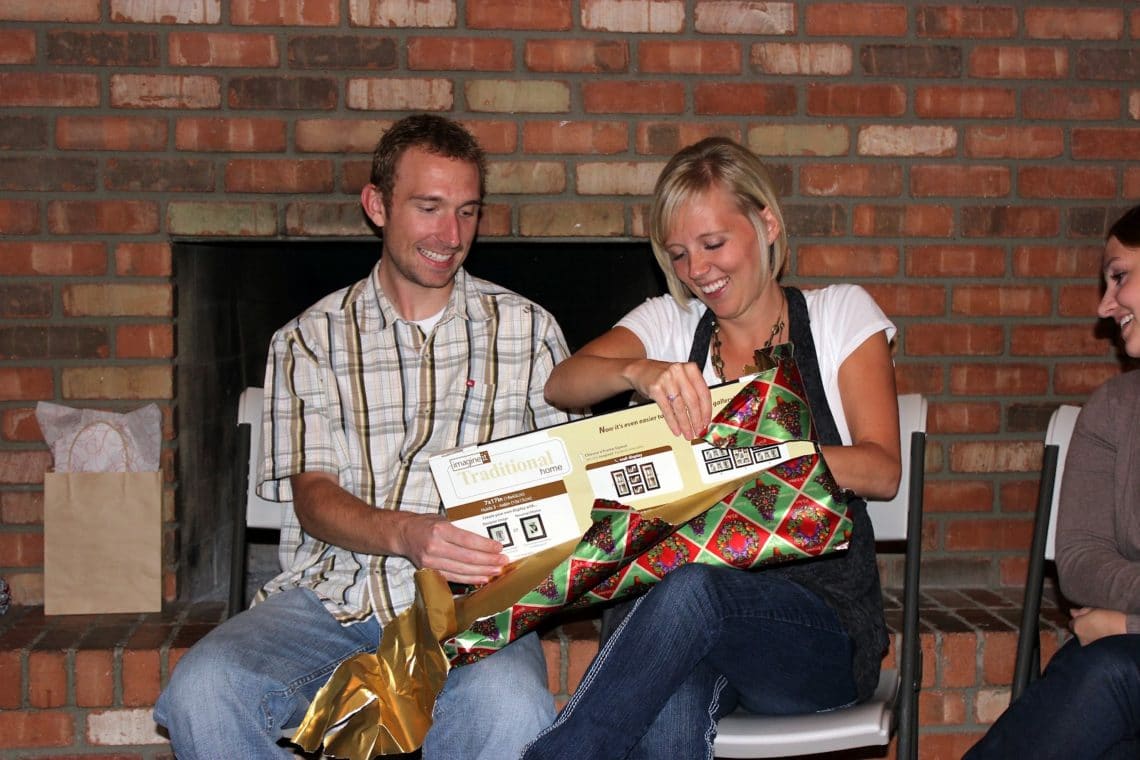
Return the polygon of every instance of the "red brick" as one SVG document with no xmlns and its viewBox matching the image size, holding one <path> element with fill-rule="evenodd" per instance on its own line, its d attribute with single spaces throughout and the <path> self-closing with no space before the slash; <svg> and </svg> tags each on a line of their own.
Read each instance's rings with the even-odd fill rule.
<svg viewBox="0 0 1140 760">
<path fill-rule="evenodd" d="M 806 7 L 805 30 L 811 36 L 904 36 L 907 30 L 907 8 L 895 4 L 879 3 L 814 3 Z"/>
<path fill-rule="evenodd" d="M 18 650 L 0 651 L 0 709 L 8 710 L 19 709 L 23 704 L 22 653 Z"/>
<path fill-rule="evenodd" d="M 1062 129 L 1055 127 L 990 127 L 967 127 L 965 133 L 965 147 L 967 156 L 975 158 L 1011 158 L 1016 159 L 1039 158 L 1052 158 L 1062 155 L 1064 148 L 1064 135 Z"/>
<path fill-rule="evenodd" d="M 920 726 L 955 726 L 962 725 L 966 720 L 965 693 L 959 690 L 946 690 L 935 688 L 924 688 L 920 693 L 918 699 L 918 718 Z"/>
<path fill-rule="evenodd" d="M 64 706 L 67 702 L 68 690 L 68 671 L 65 653 L 58 651 L 31 651 L 28 656 L 28 699 L 31 706 L 37 708 L 51 708 Z"/>
<path fill-rule="evenodd" d="M 75 656 L 75 693 L 76 705 L 80 707 L 106 707 L 112 705 L 114 696 L 113 662 L 112 651 L 108 649 L 78 650 Z"/>
<path fill-rule="evenodd" d="M 56 122 L 56 145 L 63 150 L 96 150 L 134 152 L 162 150 L 166 145 L 168 129 L 166 120 L 141 116 L 124 117 L 116 116 L 73 116 L 61 115 Z"/>
<path fill-rule="evenodd" d="M 110 80 L 110 100 L 112 107 L 127 108 L 212 109 L 221 107 L 221 85 L 219 77 L 194 75 L 150 74 L 113 74 Z"/>
<path fill-rule="evenodd" d="M 943 370 L 942 365 L 932 364 L 910 363 L 900 364 L 896 363 L 895 368 L 896 385 L 898 393 L 919 393 L 929 396 L 941 395 L 944 391 Z"/>
<path fill-rule="evenodd" d="M 1018 187 L 1021 197 L 1053 199 L 1058 198 L 1115 198 L 1117 193 L 1115 167 L 1067 167 L 1023 167 L 1018 170 Z M 1140 149 L 1140 131 L 1137 131 L 1136 146 Z"/>
<path fill-rule="evenodd" d="M 863 236 L 949 237 L 953 230 L 953 210 L 944 206 L 874 206 L 859 204 L 853 209 L 852 226 L 854 234 Z"/>
<path fill-rule="evenodd" d="M 911 167 L 911 193 L 917 197 L 1000 197 L 1009 195 L 1011 187 L 1010 171 L 1007 167 L 991 166 L 961 166 L 928 165 Z"/>
<path fill-rule="evenodd" d="M 709 136 L 720 136 L 739 141 L 741 132 L 735 125 L 726 123 L 658 121 L 638 120 L 636 127 L 636 144 L 638 153 L 643 154 L 670 156 L 683 148 Z"/>
<path fill-rule="evenodd" d="M 582 84 L 583 105 L 587 113 L 683 113 L 685 109 L 685 99 L 684 86 L 678 83 L 668 82 L 645 82 L 593 81 Z"/>
<path fill-rule="evenodd" d="M 230 21 L 237 25 L 276 26 L 336 26 L 340 23 L 339 0 L 306 0 L 302 2 L 265 2 L 265 0 L 230 0 Z"/>
<path fill-rule="evenodd" d="M 697 0 L 694 9 L 694 27 L 697 32 L 703 34 L 757 35 L 765 36 L 792 35 L 796 33 L 796 12 L 794 4 L 790 2 L 757 3 L 746 0 Z"/>
<path fill-rule="evenodd" d="M 286 128 L 284 120 L 268 118 L 227 118 L 207 117 L 178 119 L 175 129 L 175 144 L 178 150 L 209 152 L 284 152 L 286 145 Z"/>
<path fill-rule="evenodd" d="M 1069 66 L 1068 52 L 1064 48 L 1042 47 L 987 46 L 980 46 L 971 51 L 969 61 L 969 72 L 971 76 L 979 78 L 1016 79 L 1061 79 L 1067 77 Z"/>
<path fill-rule="evenodd" d="M 1057 394 L 1078 396 L 1085 397 L 1109 379 L 1119 374 L 1121 370 L 1119 363 L 1106 361 L 1099 363 L 1083 362 L 1061 363 L 1057 364 L 1054 369 L 1054 389 Z"/>
<path fill-rule="evenodd" d="M 948 86 L 927 86 L 916 88 L 915 96 L 915 114 L 922 118 L 1011 118 L 1016 112 L 1016 95 L 1012 89 Z"/>
<path fill-rule="evenodd" d="M 580 23 L 585 30 L 618 33 L 650 33 L 677 34 L 683 30 L 685 22 L 685 0 L 613 0 L 581 0 Z"/>
<path fill-rule="evenodd" d="M 951 313 L 969 316 L 1000 316 L 1013 317 L 1036 316 L 1048 316 L 1052 310 L 1052 289 L 1046 286 L 982 285 L 954 287 Z"/>
<path fill-rule="evenodd" d="M 126 325 L 116 328 L 116 346 L 115 355 L 119 358 L 174 358 L 173 327 L 167 324 L 161 325 Z"/>
<path fill-rule="evenodd" d="M 0 712 L 0 749 L 58 747 L 70 746 L 75 734 L 72 714 L 61 711 L 44 711 Z"/>
<path fill-rule="evenodd" d="M 213 192 L 216 186 L 215 163 L 208 159 L 124 157 L 107 159 L 103 172 L 105 189 L 113 191 L 140 192 Z"/>
<path fill-rule="evenodd" d="M 526 41 L 524 49 L 524 60 L 528 71 L 540 72 L 595 73 L 617 73 L 629 71 L 629 51 L 627 42 L 616 40 L 544 39 Z"/>
<path fill-rule="evenodd" d="M 317 111 L 333 109 L 337 107 L 339 88 L 336 79 L 329 77 L 263 76 L 234 76 L 228 79 L 226 102 L 230 108 L 243 109 L 292 110 Z M 416 80 L 409 84 L 410 87 L 423 87 L 423 82 Z M 362 80 L 349 80 L 348 85 L 351 90 L 353 83 Z"/>
<path fill-rule="evenodd" d="M 931 404 L 929 409 L 928 432 L 935 434 L 947 434 L 962 433 L 975 434 L 996 433 L 1000 431 L 1001 421 L 1001 409 L 999 403 L 969 402 L 942 402 Z"/>
<path fill-rule="evenodd" d="M 1005 255 L 1002 248 L 994 246 L 930 245 L 926 246 L 907 246 L 905 273 L 910 277 L 999 277 L 1005 274 Z"/>
<path fill-rule="evenodd" d="M 514 67 L 513 43 L 507 39 L 489 39 L 442 37 L 415 37 L 407 42 L 408 70 L 479 71 L 511 71 Z"/>
<path fill-rule="evenodd" d="M 43 522 L 43 493 L 39 491 L 0 491 L 0 523 L 8 525 L 35 525 Z"/>
<path fill-rule="evenodd" d="M 605 155 L 623 152 L 628 149 L 628 128 L 623 123 L 602 121 L 546 121 L 526 120 L 522 126 L 523 151 L 528 154 L 562 153 L 588 155 Z"/>
<path fill-rule="evenodd" d="M 1093 356 L 1104 355 L 1109 346 L 1105 340 L 1096 336 L 1095 323 L 1090 319 L 1087 325 L 1020 325 L 1012 328 L 1010 351 L 1011 356 Z"/>
<path fill-rule="evenodd" d="M 908 326 L 906 334 L 906 356 L 996 356 L 1003 352 L 1005 336 L 1005 329 L 999 325 L 973 324 L 962 324 L 949 331 L 943 324 L 913 324 Z"/>
<path fill-rule="evenodd" d="M 99 22 L 101 0 L 56 0 L 50 3 L 38 2 L 34 0 L 26 0 L 21 2 L 9 2 L 0 7 L 0 20 L 9 21 L 93 22 Z"/>
<path fill-rule="evenodd" d="M 0 317 L 22 319 L 50 317 L 52 312 L 53 294 L 51 285 L 45 282 L 34 283 L 14 282 L 0 283 Z"/>
<path fill-rule="evenodd" d="M 8 200 L 0 199 L 0 233 L 12 235 L 26 235 L 38 232 L 40 228 L 40 215 L 38 202 L 26 200 Z"/>
<path fill-rule="evenodd" d="M 170 243 L 121 243 L 114 248 L 115 274 L 122 276 L 159 277 L 169 277 L 172 273 L 172 257 Z"/>
<path fill-rule="evenodd" d="M 0 366 L 0 400 L 7 401 L 23 401 L 50 400 L 54 394 L 54 383 L 52 370 L 45 368 L 23 367 L 6 367 Z"/>
<path fill-rule="evenodd" d="M 902 116 L 905 111 L 907 100 L 905 90 L 899 85 L 835 85 L 813 84 L 808 87 L 807 100 L 807 114 L 813 116 L 833 117 L 850 116 L 855 117 Z"/>
<path fill-rule="evenodd" d="M 957 551 L 1028 550 L 1033 528 L 1032 519 L 1016 520 L 1007 518 L 1000 520 L 977 519 L 965 520 L 951 520 L 946 523 L 945 550 Z M 985 455 L 997 455 L 998 460 L 985 460 L 983 472 L 1005 472 L 1004 465 L 998 447 L 1009 447 L 1015 444 L 991 444 L 984 447 Z M 954 461 L 956 448 L 979 447 L 979 444 L 959 444 L 951 447 L 952 468 L 958 470 Z M 1007 675 L 1004 683 L 1010 682 Z M 1012 658 L 1008 661 L 1012 667 Z"/>
<path fill-rule="evenodd" d="M 1121 106 L 1121 95 L 1118 90 L 1087 87 L 1073 88 L 1057 87 L 1059 88 L 1031 88 L 1022 93 L 1022 114 L 1027 119 L 1040 119 L 1053 121 L 1096 120 L 1118 119 Z"/>
<path fill-rule="evenodd" d="M 1060 295 L 1057 302 L 1057 313 L 1061 316 L 1084 318 L 1089 318 L 1095 314 L 1102 295 L 1100 285 L 1091 283 L 1086 285 L 1063 285 L 1060 289 Z"/>
<path fill-rule="evenodd" d="M 850 45 L 835 43 L 756 43 L 751 46 L 749 54 L 749 62 L 758 71 L 770 74 L 781 75 L 848 76 L 852 70 L 852 53 Z"/>
<path fill-rule="evenodd" d="M 201 2 L 186 3 L 181 0 L 151 0 L 145 3 L 139 3 L 132 0 L 110 0 L 110 19 L 115 22 L 127 22 L 145 24 L 217 24 L 221 16 L 221 0 L 205 0 Z"/>
<path fill-rule="evenodd" d="M 1011 682 L 1013 673 L 1013 665 L 1016 658 L 1017 637 L 1015 633 L 991 631 L 985 634 L 982 645 L 982 667 L 983 683 L 990 685 L 1003 686 L 1007 685 Z"/>
<path fill-rule="evenodd" d="M 49 31 L 47 36 L 46 57 L 49 64 L 56 67 L 73 66 L 139 67 L 154 67 L 160 64 L 159 37 L 154 33 L 115 31 L 79 31 L 64 29 Z"/>
<path fill-rule="evenodd" d="M 468 4 L 466 20 L 469 29 L 556 30 L 563 31 L 571 29 L 571 0 L 483 0 L 483 2 Z"/>
<path fill-rule="evenodd" d="M 1140 154 L 1140 128 L 1130 129 L 1096 128 L 1077 128 L 1072 130 L 1072 152 L 1075 159 L 1114 159 L 1135 160 Z"/>
<path fill-rule="evenodd" d="M 105 201 L 53 201 L 48 204 L 48 221 L 50 230 L 56 234 L 152 234 L 159 231 L 158 207 L 156 203 L 148 201 L 109 200 Z"/>
<path fill-rule="evenodd" d="M 1122 193 L 1123 197 L 1133 199 L 1140 198 L 1140 167 L 1126 167 L 1124 170 L 1124 176 Z"/>
<path fill-rule="evenodd" d="M 175 66 L 230 67 L 240 68 L 277 67 L 280 61 L 275 35 L 266 34 L 199 32 L 175 32 L 168 35 L 168 56 L 170 64 Z"/>
<path fill-rule="evenodd" d="M 960 78 L 962 74 L 962 52 L 959 45 L 938 45 L 927 43 L 922 45 L 882 44 L 865 45 L 860 48 L 860 63 L 864 74 L 875 77 L 910 78 L 922 77 L 929 78 Z"/>
<path fill-rule="evenodd" d="M 721 75 L 739 74 L 742 69 L 742 55 L 740 46 L 733 42 L 705 41 L 666 41 L 644 40 L 638 45 L 638 64 L 640 72 L 659 73 Z"/>
<path fill-rule="evenodd" d="M 1036 506 L 1038 495 L 1039 479 L 1031 480 L 1018 480 L 1001 483 L 1000 492 L 1001 512 L 1013 514 L 1033 512 Z"/>
<path fill-rule="evenodd" d="M 831 197 L 836 196 L 884 197 L 900 195 L 902 188 L 902 167 L 879 164 L 836 164 L 813 164 L 803 167 L 800 171 L 800 182 L 801 192 L 806 195 Z"/>
<path fill-rule="evenodd" d="M 327 193 L 333 190 L 332 163 L 325 160 L 292 160 L 236 159 L 227 162 L 225 169 L 225 187 L 228 192 L 263 193 Z"/>
<path fill-rule="evenodd" d="M 1049 383 L 1049 368 L 1038 364 L 1017 364 L 1010 362 L 1004 362 L 1000 364 L 956 364 L 950 368 L 950 392 L 955 395 L 984 396 L 1021 396 L 1044 395 L 1047 391 Z"/>
<path fill-rule="evenodd" d="M 55 108 L 74 107 L 95 107 L 100 105 L 100 81 L 94 74 L 78 73 L 52 73 L 12 72 L 0 74 L 0 107 L 43 106 Z"/>
<path fill-rule="evenodd" d="M 35 31 L 31 29 L 9 29 L 0 31 L 0 64 L 4 65 L 23 64 L 31 64 L 35 62 L 36 50 L 36 40 Z"/>
<path fill-rule="evenodd" d="M 0 417 L 0 428 L 3 438 L 10 441 L 33 442 L 43 442 L 43 435 L 36 420 L 34 409 L 30 408 L 10 408 L 4 410 Z M 0 512 L 0 522 L 6 522 L 6 520 Z"/>
<path fill-rule="evenodd" d="M 918 8 L 916 12 L 916 24 L 919 37 L 951 37 L 972 39 L 1007 38 L 1015 36 L 1018 30 L 1018 15 L 1015 7 L 984 7 L 958 6 L 926 6 Z"/>
<path fill-rule="evenodd" d="M 0 275 L 70 275 L 89 276 L 105 274 L 107 270 L 107 256 L 104 244 L 77 242 L 45 242 L 0 242 Z"/>
<path fill-rule="evenodd" d="M 864 283 L 864 287 L 888 316 L 896 317 L 940 317 L 945 314 L 946 300 L 945 288 L 940 286 L 884 284 Z"/>
<path fill-rule="evenodd" d="M 1100 278 L 1102 246 L 1087 246 L 1027 245 L 1015 247 L 1013 251 L 1013 271 L 1015 275 L 1027 277 L 1040 277 L 1052 279 L 1080 278 Z"/>
<path fill-rule="evenodd" d="M 899 256 L 897 247 L 886 245 L 857 245 L 803 244 L 797 250 L 797 275 L 805 277 L 822 276 L 836 279 L 868 277 L 889 277 L 898 273 Z"/>
<path fill-rule="evenodd" d="M 1026 8 L 1025 13 L 1025 32 L 1030 38 L 1059 39 L 1115 40 L 1123 38 L 1123 9 L 1104 8 L 1067 8 L 1048 7 L 1044 8 Z"/>
<path fill-rule="evenodd" d="M 961 210 L 960 234 L 970 237 L 1054 237 L 1060 232 L 1060 216 L 1059 209 L 1055 207 L 1003 207 L 966 207 Z"/>
<path fill-rule="evenodd" d="M 697 114 L 730 114 L 776 116 L 795 114 L 797 107 L 796 89 L 790 85 L 739 84 L 728 83 L 697 84 L 694 94 L 694 109 Z"/>
<path fill-rule="evenodd" d="M 953 481 L 928 481 L 924 493 L 924 506 L 927 513 L 952 512 L 991 512 L 993 501 L 993 485 L 988 481 L 955 480 Z M 948 428 L 956 426 L 958 414 L 952 410 L 956 405 L 946 404 L 952 418 L 947 424 L 947 430 L 941 427 L 938 416 L 929 422 L 929 433 L 951 433 L 960 431 Z M 972 404 L 963 404 L 960 406 L 976 406 Z M 932 405 L 931 412 L 936 411 Z"/>
<path fill-rule="evenodd" d="M 122 701 L 124 706 L 136 707 L 153 705 L 157 699 L 160 689 L 159 651 L 152 649 L 126 649 L 122 656 Z"/>
</svg>

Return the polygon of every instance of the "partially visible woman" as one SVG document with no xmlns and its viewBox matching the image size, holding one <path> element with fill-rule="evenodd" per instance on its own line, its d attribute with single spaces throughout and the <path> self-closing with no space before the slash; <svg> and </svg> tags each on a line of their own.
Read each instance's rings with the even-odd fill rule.
<svg viewBox="0 0 1140 760">
<path fill-rule="evenodd" d="M 1041 678 L 1033 682 L 965 756 L 969 760 L 1028 757 L 1035 760 L 1089 758 L 1140 758 L 1140 372 L 1129 372 L 1113 378 L 1094 392 L 1078 417 L 1065 466 L 1056 532 L 1057 564 L 1061 590 L 1068 599 L 1081 606 L 1072 610 L 1071 628 L 1076 635 L 1055 654 Z M 1126 355 L 1140 359 L 1140 326 L 1134 321 L 1140 310 L 1140 209 L 1137 205 L 1111 226 L 1103 254 L 1104 293 L 1097 314 L 1116 323 Z"/>
<path fill-rule="evenodd" d="M 706 429 L 713 415 L 709 386 L 756 372 L 770 346 L 792 342 L 825 459 L 839 485 L 862 496 L 889 497 L 896 492 L 901 468 L 896 395 L 889 343 L 895 328 L 861 287 L 837 285 L 802 293 L 776 282 L 788 254 L 787 234 L 771 179 L 759 158 L 733 141 L 710 137 L 672 157 L 657 182 L 650 220 L 650 239 L 672 295 L 648 300 L 555 369 L 546 386 L 546 398 L 556 406 L 581 409 L 627 389 L 658 403 L 673 433 L 693 439 Z M 867 698 L 874 689 L 887 643 L 871 525 L 861 498 L 848 502 L 855 529 L 849 550 L 838 555 L 751 572 L 700 565 L 679 567 L 638 600 L 602 649 L 560 717 L 527 749 L 524 758 L 711 758 L 717 720 L 739 704 L 756 713 L 785 715 L 830 709 Z"/>
</svg>

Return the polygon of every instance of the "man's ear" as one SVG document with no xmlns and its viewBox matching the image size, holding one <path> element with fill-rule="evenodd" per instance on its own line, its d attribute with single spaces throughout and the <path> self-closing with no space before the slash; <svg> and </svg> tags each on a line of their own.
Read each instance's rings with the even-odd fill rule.
<svg viewBox="0 0 1140 760">
<path fill-rule="evenodd" d="M 378 188 L 370 183 L 364 186 L 361 191 L 361 203 L 365 213 L 372 222 L 378 227 L 384 227 L 386 220 L 385 209 L 382 195 Z"/>
</svg>

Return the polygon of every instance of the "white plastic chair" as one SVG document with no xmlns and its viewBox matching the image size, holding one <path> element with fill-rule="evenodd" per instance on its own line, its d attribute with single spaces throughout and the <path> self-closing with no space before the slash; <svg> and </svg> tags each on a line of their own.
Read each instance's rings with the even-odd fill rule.
<svg viewBox="0 0 1140 760">
<path fill-rule="evenodd" d="M 238 479 L 242 487 L 237 499 L 241 509 L 234 522 L 228 611 L 230 616 L 245 608 L 246 553 L 246 528 L 280 530 L 285 511 L 293 508 L 291 502 L 272 502 L 258 496 L 256 492 L 258 465 L 263 455 L 262 442 L 263 389 L 258 387 L 247 387 L 240 395 L 238 405 L 238 451 L 247 463 L 243 476 Z"/>
<path fill-rule="evenodd" d="M 921 655 L 918 630 L 919 580 L 921 549 L 927 400 L 919 394 L 899 396 L 900 437 L 902 470 L 898 494 L 889 501 L 867 503 L 877 542 L 905 541 L 904 618 L 902 641 L 898 654 L 898 669 L 883 669 L 876 689 L 871 699 L 853 706 L 825 712 L 790 716 L 758 716 L 740 710 L 720 720 L 714 749 L 717 758 L 770 758 L 806 755 L 888 744 L 896 727 L 899 738 L 898 759 L 911 760 L 917 756 L 917 699 L 921 681 Z"/>
<path fill-rule="evenodd" d="M 1011 701 L 1016 700 L 1030 683 L 1040 674 L 1040 633 L 1039 618 L 1043 587 L 1045 563 L 1055 559 L 1055 534 L 1062 479 L 1069 445 L 1080 409 L 1076 406 L 1062 405 L 1053 412 L 1047 430 L 1033 537 L 1031 545 L 1024 601 L 1020 626 L 1013 682 L 1011 686 Z"/>
</svg>

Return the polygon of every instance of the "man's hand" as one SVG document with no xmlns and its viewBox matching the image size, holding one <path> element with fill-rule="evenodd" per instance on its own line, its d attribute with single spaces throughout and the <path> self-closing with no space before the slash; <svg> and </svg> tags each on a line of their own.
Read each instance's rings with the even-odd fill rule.
<svg viewBox="0 0 1140 760">
<path fill-rule="evenodd" d="M 1086 646 L 1099 639 L 1108 636 L 1127 633 L 1125 613 L 1119 611 L 1096 608 L 1085 607 L 1071 610 L 1072 618 L 1070 627 L 1079 640 L 1082 646 Z"/>
<path fill-rule="evenodd" d="M 493 540 L 455 526 L 443 517 L 424 515 L 409 516 L 401 527 L 402 554 L 407 557 L 419 568 L 430 568 L 441 572 L 448 581 L 466 584 L 482 584 L 499 574 L 509 560 L 502 552 L 502 545 Z"/>
</svg>

